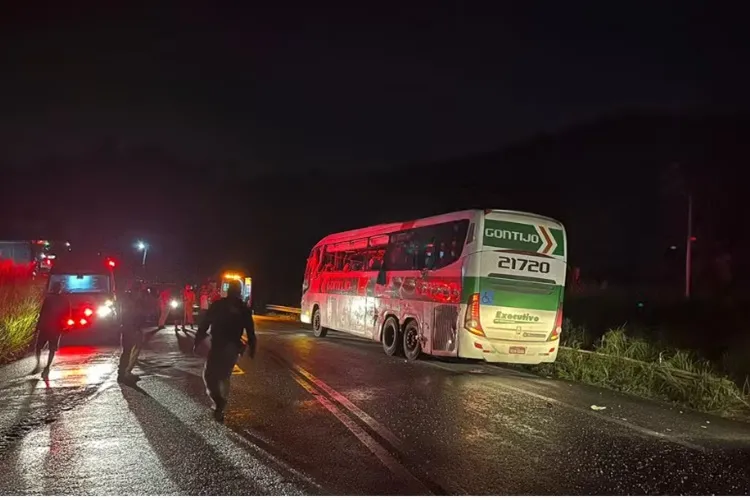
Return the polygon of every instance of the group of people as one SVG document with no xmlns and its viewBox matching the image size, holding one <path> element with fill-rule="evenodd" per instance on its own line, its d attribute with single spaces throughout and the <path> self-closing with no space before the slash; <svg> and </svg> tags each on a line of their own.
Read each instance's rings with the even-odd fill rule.
<svg viewBox="0 0 750 500">
<path fill-rule="evenodd" d="M 159 308 L 159 313 L 158 326 L 159 330 L 164 329 L 172 309 L 171 304 L 172 300 L 179 300 L 181 305 L 181 310 L 174 312 L 177 314 L 174 319 L 175 333 L 181 328 L 184 333 L 188 325 L 195 330 L 196 325 L 194 317 L 194 309 L 197 299 L 201 314 L 205 314 L 211 303 L 215 302 L 221 298 L 218 288 L 214 285 L 203 285 L 199 292 L 198 298 L 192 285 L 186 284 L 182 290 L 176 294 L 182 296 L 176 297 L 169 288 L 165 287 L 159 294 L 158 298 Z"/>
<path fill-rule="evenodd" d="M 212 297 L 208 288 L 201 291 L 201 315 L 193 346 L 193 353 L 209 335 L 212 340 L 203 375 L 207 392 L 213 402 L 214 417 L 218 421 L 223 421 L 229 394 L 229 382 L 233 368 L 241 355 L 246 352 L 251 358 L 255 355 L 256 339 L 252 313 L 242 299 L 242 292 L 239 284 L 231 284 L 224 299 L 217 295 Z M 134 284 L 120 299 L 120 338 L 122 350 L 118 370 L 118 382 L 125 384 L 136 383 L 140 377 L 132 373 L 145 340 L 146 323 L 149 313 L 149 295 L 141 284 Z M 63 295 L 59 284 L 55 284 L 44 300 L 36 328 L 37 338 L 35 353 L 36 357 L 36 366 L 33 373 L 39 373 L 41 366 L 41 353 L 45 346 L 50 350 L 46 366 L 42 371 L 42 378 L 47 380 L 55 353 L 58 349 L 66 318 L 70 317 L 71 309 L 70 301 Z M 188 284 L 183 295 L 185 310 L 182 324 L 194 324 L 192 305 L 195 301 L 195 294 Z M 160 318 L 159 327 L 163 328 L 165 319 Z M 247 332 L 247 344 L 242 338 Z M 191 296 L 193 300 L 190 304 L 186 298 Z M 171 295 L 166 299 L 168 308 Z"/>
</svg>

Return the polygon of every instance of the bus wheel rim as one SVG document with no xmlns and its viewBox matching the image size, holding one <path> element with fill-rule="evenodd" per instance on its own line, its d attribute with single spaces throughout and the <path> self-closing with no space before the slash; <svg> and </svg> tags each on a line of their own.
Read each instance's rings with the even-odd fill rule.
<svg viewBox="0 0 750 500">
<path fill-rule="evenodd" d="M 416 330 L 413 328 L 409 328 L 407 331 L 407 340 L 406 344 L 409 351 L 413 351 L 417 346 L 417 337 Z"/>
</svg>

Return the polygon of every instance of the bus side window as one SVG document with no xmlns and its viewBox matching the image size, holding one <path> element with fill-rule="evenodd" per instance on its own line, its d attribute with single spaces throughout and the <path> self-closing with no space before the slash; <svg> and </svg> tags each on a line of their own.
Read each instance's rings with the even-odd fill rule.
<svg viewBox="0 0 750 500">
<path fill-rule="evenodd" d="M 316 259 L 317 265 L 313 271 L 316 276 L 322 272 L 324 268 L 325 264 L 324 259 L 325 259 L 324 248 L 320 246 L 316 251 Z"/>
<path fill-rule="evenodd" d="M 417 261 L 417 269 L 421 270 L 425 269 L 434 270 L 442 268 L 455 262 L 459 258 L 466 237 L 468 226 L 468 220 L 460 220 L 417 229 L 414 239 L 420 246 L 420 251 Z"/>
<path fill-rule="evenodd" d="M 309 256 L 306 268 L 304 277 L 306 281 L 317 274 L 320 266 L 319 257 L 319 248 L 314 248 Z"/>
<path fill-rule="evenodd" d="M 386 268 L 390 271 L 399 271 L 416 269 L 417 264 L 416 259 L 418 255 L 418 248 L 412 239 L 413 231 L 406 231 L 406 232 L 394 234 L 391 238 L 386 254 L 387 261 Z"/>
<path fill-rule="evenodd" d="M 337 252 L 333 254 L 334 258 L 333 271 L 336 272 L 340 272 L 343 270 L 344 266 L 344 253 L 342 252 Z"/>
<path fill-rule="evenodd" d="M 367 249 L 362 249 L 352 252 L 350 258 L 351 271 L 363 271 L 367 263 L 369 253 Z"/>
<path fill-rule="evenodd" d="M 321 259 L 323 263 L 322 262 L 323 272 L 331 272 L 334 270 L 335 260 L 335 254 L 328 251 L 325 251 L 323 259 Z"/>
<path fill-rule="evenodd" d="M 379 270 L 382 265 L 383 261 L 384 248 L 370 248 L 364 252 L 363 256 L 364 258 L 363 263 L 365 271 L 375 271 Z"/>
</svg>

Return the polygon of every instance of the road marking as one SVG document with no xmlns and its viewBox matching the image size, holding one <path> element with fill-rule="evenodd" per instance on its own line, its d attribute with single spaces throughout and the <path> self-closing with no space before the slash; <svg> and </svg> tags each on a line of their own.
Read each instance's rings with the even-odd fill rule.
<svg viewBox="0 0 750 500">
<path fill-rule="evenodd" d="M 344 425 L 393 473 L 424 494 L 433 494 L 430 490 L 401 464 L 381 445 L 361 427 L 354 422 L 351 418 L 344 413 L 330 400 L 322 394 L 312 385 L 302 378 L 297 374 L 293 372 L 292 376 L 295 381 L 309 393 L 325 408 Z"/>
<path fill-rule="evenodd" d="M 256 441 L 260 442 L 267 446 L 270 444 L 264 439 L 258 436 L 250 430 L 246 429 L 241 433 L 228 428 L 229 431 L 240 438 L 244 442 L 252 446 L 253 451 L 264 456 L 267 460 L 271 461 L 284 471 L 293 475 L 321 492 L 325 489 L 312 478 L 304 473 L 296 469 L 281 459 L 275 456 L 270 452 L 258 445 Z"/>
<path fill-rule="evenodd" d="M 239 366 L 235 364 L 234 369 L 233 367 L 232 375 L 242 375 L 246 373 L 239 367 Z"/>
<path fill-rule="evenodd" d="M 347 398 L 335 390 L 303 368 L 298 365 L 293 364 L 294 369 L 350 411 L 358 417 L 380 436 L 400 451 L 401 442 L 393 433 L 378 422 L 372 417 L 354 404 Z"/>
<path fill-rule="evenodd" d="M 303 381 L 313 384 L 351 412 L 365 424 L 380 438 L 389 443 L 395 452 L 395 455 L 386 449 L 398 462 L 399 456 L 406 457 L 410 455 L 404 451 L 401 441 L 388 429 L 341 394 L 300 366 L 286 361 L 277 353 L 271 351 L 273 355 L 279 362 L 288 367 L 294 379 L 301 376 Z M 423 480 L 418 479 L 423 486 L 428 489 L 431 493 L 443 496 L 447 494 L 445 488 L 438 483 L 430 479 L 420 466 L 416 464 L 416 468 Z M 448 478 L 443 478 L 441 482 L 447 483 L 453 494 L 467 496 L 466 490 Z M 418 458 L 417 463 L 426 463 L 423 458 Z M 409 473 L 413 478 L 417 475 Z M 329 400 L 337 409 L 334 402 Z"/>
<path fill-rule="evenodd" d="M 706 453 L 707 449 L 702 446 L 659 432 L 599 413 L 593 412 L 565 402 L 527 390 L 519 388 L 495 379 L 495 383 L 509 390 L 513 391 L 551 403 L 555 403 L 568 409 L 624 427 L 648 436 L 668 441 L 681 446 L 701 452 Z M 447 367 L 434 362 L 424 362 L 424 363 L 456 373 L 465 373 L 465 372 Z"/>
</svg>

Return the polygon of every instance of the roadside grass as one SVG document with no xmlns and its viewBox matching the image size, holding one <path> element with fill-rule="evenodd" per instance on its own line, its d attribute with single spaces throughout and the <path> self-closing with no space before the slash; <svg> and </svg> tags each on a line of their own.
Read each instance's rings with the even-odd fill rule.
<svg viewBox="0 0 750 500">
<path fill-rule="evenodd" d="M 26 351 L 33 339 L 35 326 L 43 298 L 43 291 L 39 283 L 32 280 L 23 270 L 4 262 L 0 262 L 0 362 L 10 361 Z"/>
<path fill-rule="evenodd" d="M 710 363 L 697 357 L 694 353 L 648 342 L 634 335 L 630 336 L 624 326 L 608 330 L 594 346 L 593 352 L 582 350 L 581 345 L 586 336 L 585 330 L 566 321 L 561 338 L 561 348 L 555 363 L 538 365 L 528 369 L 539 375 L 585 383 L 651 399 L 665 401 L 692 409 L 724 416 L 750 416 L 750 388 L 747 382 L 741 387 Z"/>
</svg>

